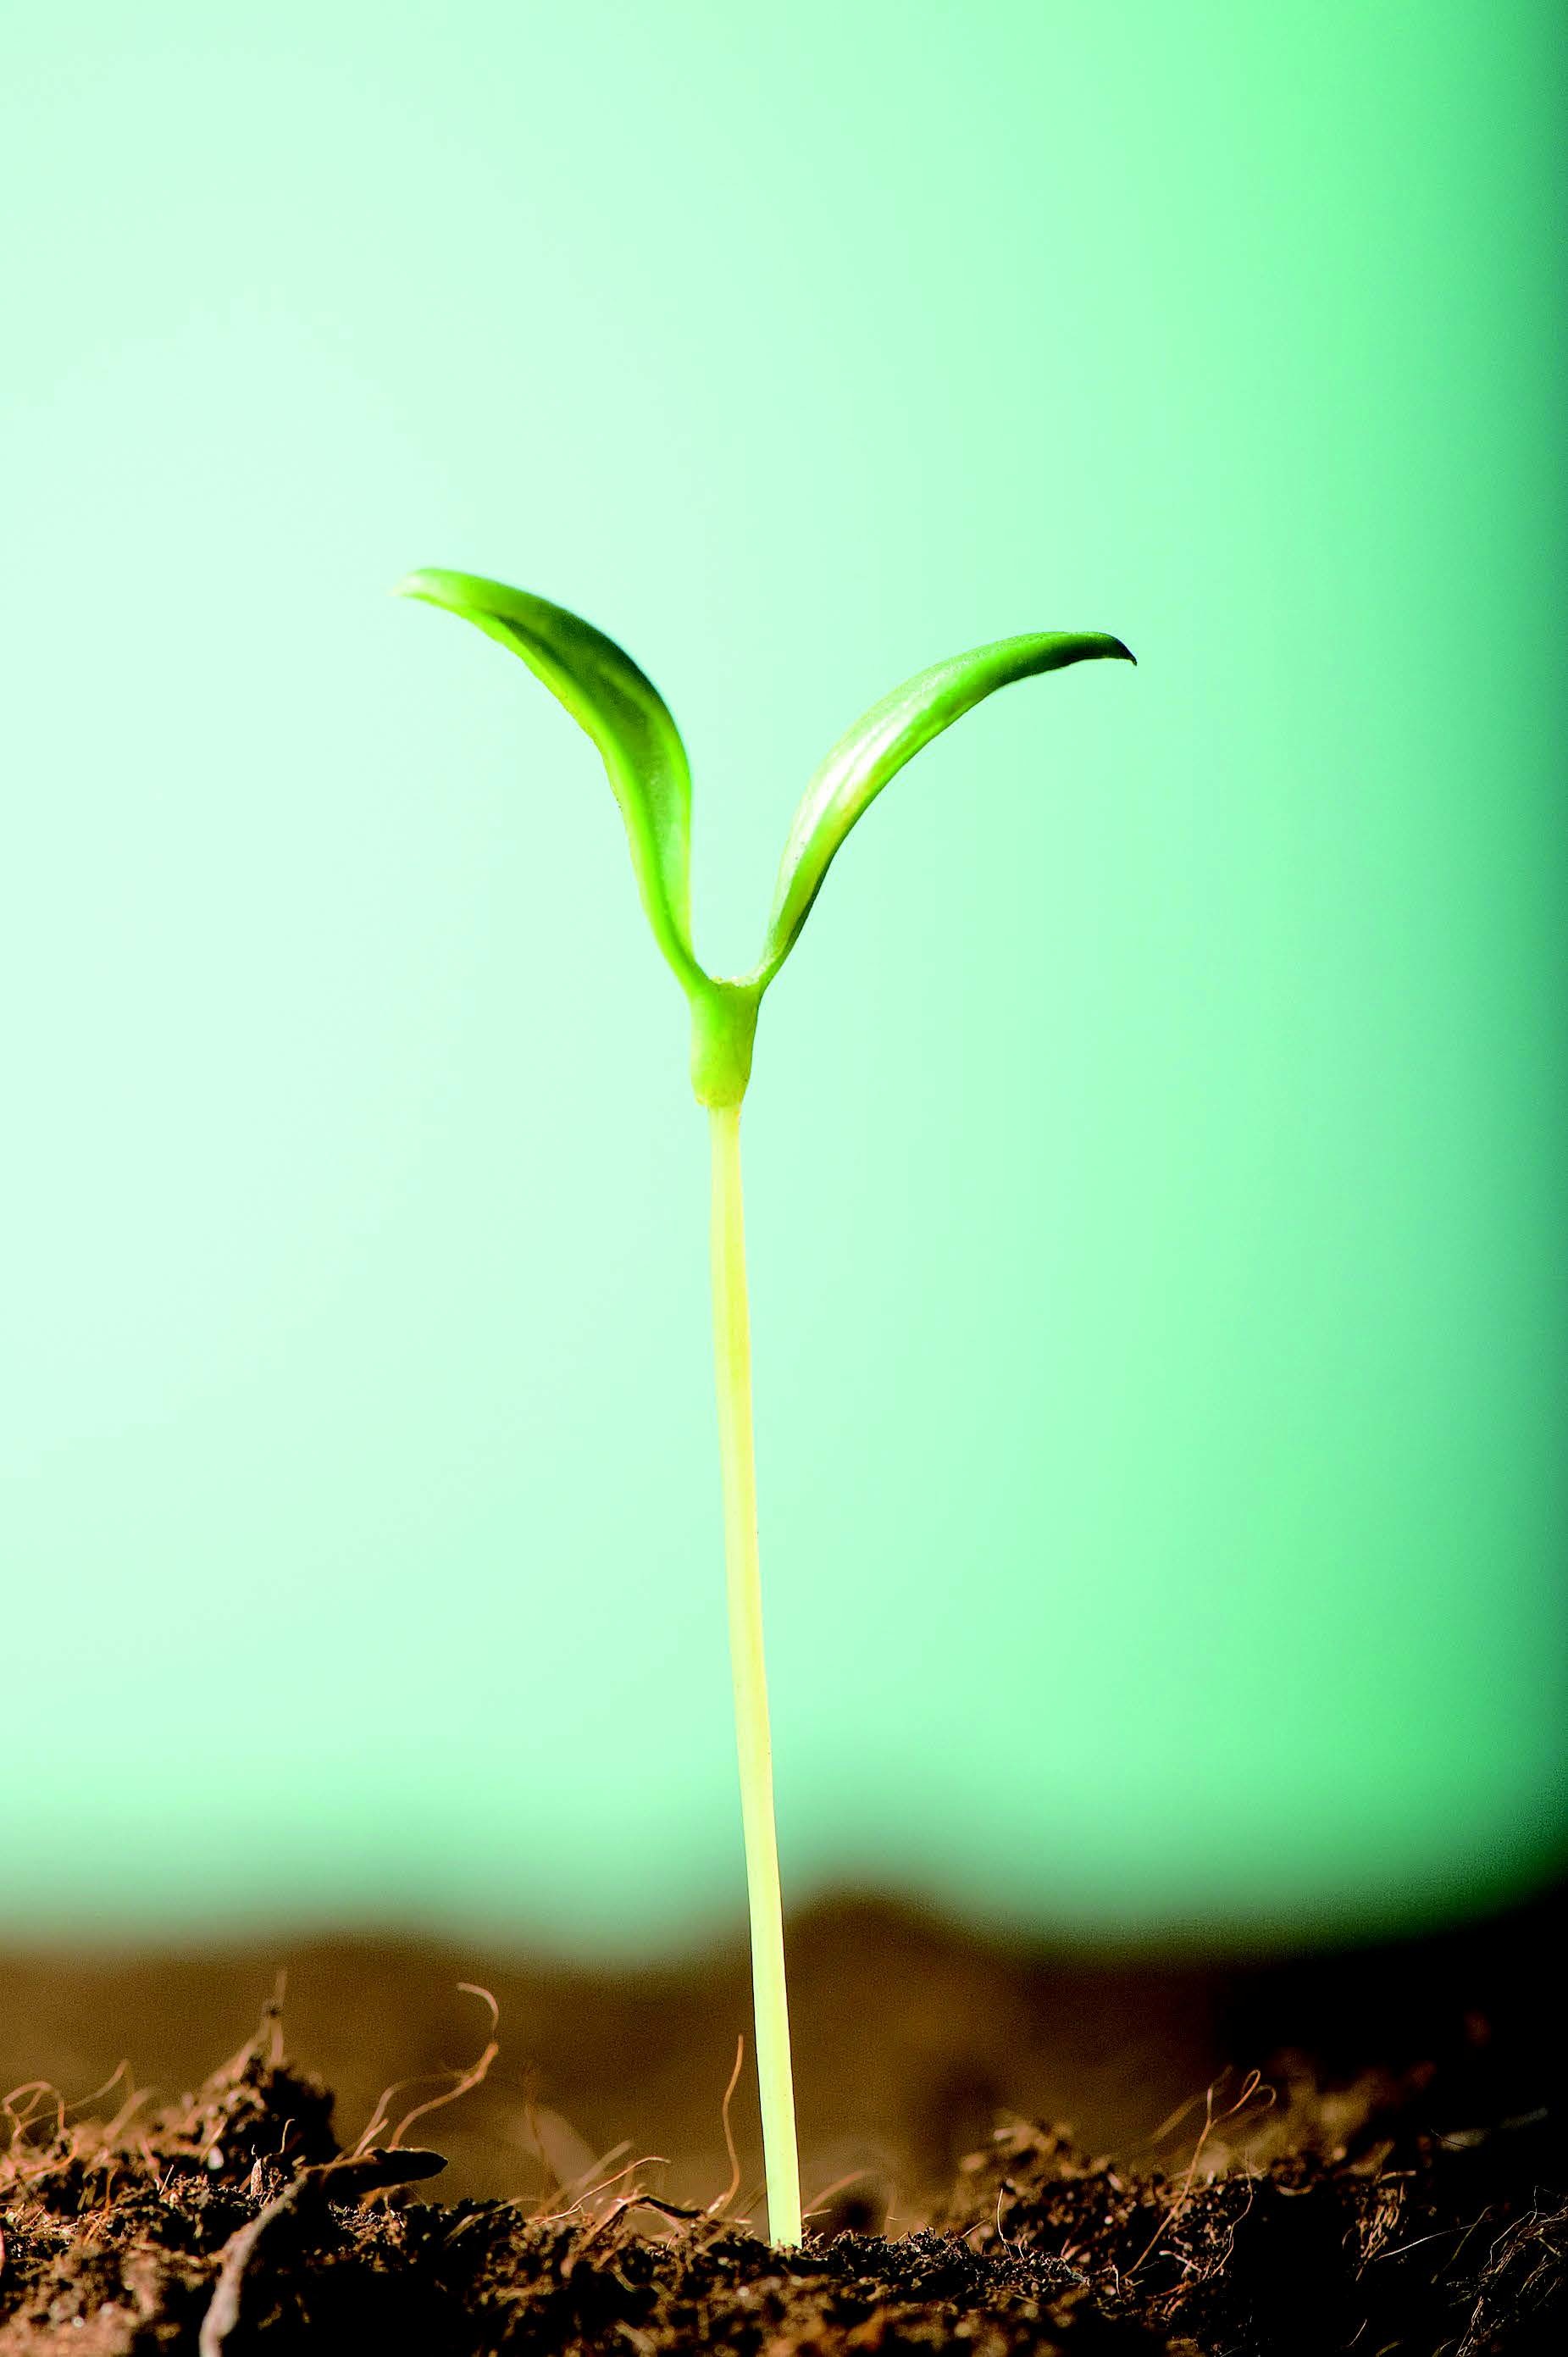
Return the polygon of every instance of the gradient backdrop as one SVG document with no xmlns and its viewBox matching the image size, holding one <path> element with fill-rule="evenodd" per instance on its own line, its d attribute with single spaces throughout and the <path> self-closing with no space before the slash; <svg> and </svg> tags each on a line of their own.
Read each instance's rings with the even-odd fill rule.
<svg viewBox="0 0 1568 2357">
<path fill-rule="evenodd" d="M 419 563 L 495 571 L 588 612 L 660 681 L 693 753 L 699 944 L 724 968 L 750 963 L 796 794 L 833 736 L 898 678 L 958 648 L 1032 627 L 1112 629 L 1142 659 L 1009 690 L 918 760 L 854 836 L 765 1014 L 746 1127 L 763 1515 L 782 1846 L 790 1891 L 865 1877 L 1045 1928 L 1299 1934 L 1468 1905 L 1543 1871 L 1561 1849 L 1564 1358 L 1564 27 L 1551 0 L 1134 0 L 1134 5 L 149 5 L 12 12 L 0 42 L 4 190 L 5 1348 L 4 1929 L 166 1934 L 243 1918 L 424 1917 L 628 1948 L 735 1919 L 741 1897 L 705 1287 L 706 1136 L 685 1087 L 685 1013 L 640 921 L 616 810 L 591 748 L 520 664 L 388 587 Z"/>
</svg>

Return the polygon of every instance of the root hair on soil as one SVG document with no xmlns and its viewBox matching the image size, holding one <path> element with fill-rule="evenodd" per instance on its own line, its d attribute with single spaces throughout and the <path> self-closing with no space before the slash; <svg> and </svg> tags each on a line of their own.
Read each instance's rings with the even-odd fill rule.
<svg viewBox="0 0 1568 2357">
<path fill-rule="evenodd" d="M 408 2128 L 416 2121 L 457 2100 L 482 2084 L 500 2050 L 498 2038 L 499 2009 L 495 1996 L 477 1984 L 457 1983 L 458 1993 L 478 1996 L 489 2008 L 490 2035 L 478 2061 L 466 2068 L 450 2066 L 442 2072 L 420 2073 L 388 2086 L 378 2099 L 370 2121 L 349 2157 L 358 2158 L 379 2145 L 391 2115 L 391 2103 L 397 2096 L 434 2077 L 449 2076 L 454 2083 L 416 2104 L 402 2116 L 386 2143 L 386 2149 L 400 2149 Z"/>
<path fill-rule="evenodd" d="M 709 2205 L 706 2214 L 710 2217 L 721 2217 L 727 2212 L 739 2189 L 741 2178 L 741 2166 L 733 2131 L 731 2107 L 743 2066 L 746 2040 L 743 2033 L 737 2036 L 735 2061 L 721 2104 L 721 2126 L 730 2167 L 730 2177 L 724 2191 Z"/>
</svg>

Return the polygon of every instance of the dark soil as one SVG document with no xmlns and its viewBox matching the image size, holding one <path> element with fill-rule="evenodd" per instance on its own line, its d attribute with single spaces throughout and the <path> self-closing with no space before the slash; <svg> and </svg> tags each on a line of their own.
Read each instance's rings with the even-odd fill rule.
<svg viewBox="0 0 1568 2357">
<path fill-rule="evenodd" d="M 535 2178 L 528 2198 L 430 2199 L 467 2115 L 493 2102 L 509 2063 L 487 2046 L 488 2007 L 472 1996 L 469 2061 L 338 2126 L 327 2088 L 286 2061 L 277 2008 L 237 2056 L 195 2093 L 155 2110 L 120 2078 L 93 2103 L 71 2106 L 41 2081 L 12 2091 L 0 2134 L 0 2357 L 27 2351 L 243 2357 L 251 2351 L 643 2357 L 713 2347 L 773 2357 L 947 2351 L 1187 2357 L 1499 2357 L 1568 2349 L 1568 2176 L 1554 2053 L 1535 2048 L 1532 2012 L 1498 2026 L 1471 2008 L 1450 2018 L 1455 1990 L 1439 1946 L 1425 1981 L 1405 1973 L 1406 2017 L 1430 2051 L 1412 2053 L 1379 2015 L 1393 2062 L 1334 2080 L 1329 2017 L 1320 2015 L 1317 2065 L 1275 2050 L 1261 2070 L 1221 2069 L 1173 2119 L 1147 2125 L 1113 2159 L 1090 2157 L 1063 2129 L 1015 2115 L 993 2127 L 917 2213 L 900 2180 L 897 2233 L 883 2233 L 888 2187 L 875 2167 L 851 2163 L 839 2184 L 810 2183 L 816 2232 L 800 2253 L 776 2255 L 748 2227 L 760 2214 L 746 2148 L 695 2197 L 660 2165 L 610 2147 L 601 2159 L 563 2115 L 517 2093 Z M 1244 1975 L 1228 2018 L 1264 2022 L 1270 2007 Z M 1363 2002 L 1378 2016 L 1378 1962 L 1357 1968 Z M 1274 2022 L 1306 2018 L 1275 1977 Z M 1320 1960 L 1308 1977 L 1320 1993 L 1335 1968 Z"/>
</svg>

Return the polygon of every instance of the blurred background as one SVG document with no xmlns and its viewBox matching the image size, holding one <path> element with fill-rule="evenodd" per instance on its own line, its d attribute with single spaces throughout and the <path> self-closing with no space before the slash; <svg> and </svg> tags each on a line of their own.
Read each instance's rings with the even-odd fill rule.
<svg viewBox="0 0 1568 2357">
<path fill-rule="evenodd" d="M 705 1281 L 706 1137 L 685 1082 L 685 1012 L 639 917 L 618 815 L 592 748 L 520 664 L 389 587 L 416 564 L 496 572 L 589 614 L 658 680 L 693 752 L 698 948 L 721 971 L 751 963 L 796 796 L 833 737 L 898 679 L 961 647 L 1036 627 L 1113 630 L 1140 657 L 1010 691 L 922 756 L 854 837 L 764 1015 L 746 1132 L 763 1546 L 785 1884 L 843 1933 L 843 1893 L 884 1893 L 885 1958 L 940 1936 L 1171 1961 L 1435 1936 L 1543 1890 L 1563 1852 L 1563 1179 L 1564 27 L 1548 0 L 1065 5 L 715 5 L 102 6 L 10 15 L 0 42 L 8 358 L 3 379 L 6 1000 L 3 1942 L 61 2012 L 60 1956 L 240 1953 L 238 2032 L 291 1941 L 431 1937 L 455 1960 L 530 1953 L 591 1975 L 724 1953 L 742 1913 Z"/>
</svg>

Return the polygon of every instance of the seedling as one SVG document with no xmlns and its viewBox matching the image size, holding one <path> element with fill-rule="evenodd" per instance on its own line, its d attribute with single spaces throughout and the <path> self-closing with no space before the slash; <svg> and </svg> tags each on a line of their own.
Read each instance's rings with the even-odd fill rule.
<svg viewBox="0 0 1568 2357">
<path fill-rule="evenodd" d="M 689 907 L 690 773 L 675 723 L 651 682 L 618 646 L 585 620 L 542 598 L 488 579 L 440 569 L 413 573 L 399 588 L 467 619 L 521 657 L 590 737 L 602 756 L 625 823 L 642 903 L 658 945 L 686 996 L 692 1015 L 692 1080 L 697 1101 L 709 1110 L 712 1155 L 711 1265 L 730 1639 L 750 1919 L 756 2030 L 770 2237 L 780 2247 L 800 2243 L 801 2221 L 763 1641 L 755 1480 L 749 1328 L 739 1140 L 739 1111 L 750 1074 L 759 1003 L 792 950 L 838 849 L 876 795 L 919 748 L 998 687 L 1090 658 L 1133 659 L 1120 640 L 1104 634 L 1052 632 L 1005 639 L 930 667 L 876 705 L 838 742 L 807 789 L 789 831 L 758 964 L 740 978 L 710 976 L 693 950 Z"/>
</svg>

